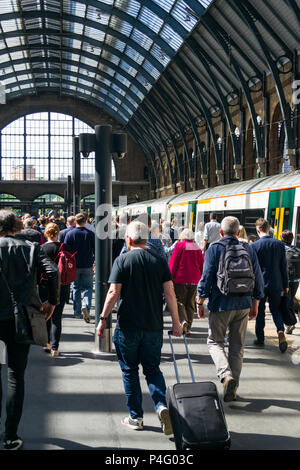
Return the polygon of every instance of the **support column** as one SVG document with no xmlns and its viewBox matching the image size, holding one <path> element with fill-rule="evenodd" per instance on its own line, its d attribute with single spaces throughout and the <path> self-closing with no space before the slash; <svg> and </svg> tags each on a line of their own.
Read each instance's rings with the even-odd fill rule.
<svg viewBox="0 0 300 470">
<path fill-rule="evenodd" d="M 208 175 L 206 174 L 201 174 L 202 184 L 203 182 L 204 188 L 208 188 Z"/>
<path fill-rule="evenodd" d="M 224 171 L 222 170 L 216 170 L 217 179 L 218 185 L 224 185 Z"/>
<path fill-rule="evenodd" d="M 72 148 L 73 156 L 72 168 L 73 190 L 73 214 L 75 215 L 80 212 L 81 208 L 81 204 L 80 203 L 81 199 L 80 182 L 80 162 L 79 141 L 79 137 L 73 137 L 73 150 Z"/>
<path fill-rule="evenodd" d="M 99 324 L 99 319 L 105 300 L 108 290 L 108 278 L 111 271 L 112 257 L 111 222 L 112 196 L 111 148 L 111 144 L 112 126 L 109 125 L 95 126 L 96 147 L 95 158 L 95 220 L 96 226 L 95 249 L 95 263 L 96 267 L 95 280 L 95 326 Z M 96 351 L 108 352 L 112 352 L 112 318 L 110 314 L 106 321 L 106 326 L 103 339 L 95 335 L 95 341 Z M 104 231 L 107 232 L 105 237 Z M 106 227 L 105 222 L 108 224 Z"/>
<path fill-rule="evenodd" d="M 244 179 L 243 178 L 243 168 L 241 164 L 236 164 L 235 166 L 234 164 L 235 178 L 236 178 L 240 180 Z"/>
</svg>

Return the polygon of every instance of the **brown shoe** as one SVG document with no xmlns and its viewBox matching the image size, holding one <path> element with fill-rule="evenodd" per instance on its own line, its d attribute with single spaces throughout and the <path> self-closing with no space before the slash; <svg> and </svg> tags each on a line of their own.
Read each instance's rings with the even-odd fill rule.
<svg viewBox="0 0 300 470">
<path fill-rule="evenodd" d="M 226 375 L 223 381 L 223 396 L 224 402 L 226 402 L 235 401 L 236 397 L 237 382 L 236 381 L 231 375 Z"/>
<path fill-rule="evenodd" d="M 187 321 L 184 320 L 181 324 L 182 329 L 184 333 L 187 333 L 188 331 L 188 325 Z"/>
<path fill-rule="evenodd" d="M 288 346 L 284 332 L 280 331 L 278 333 L 279 344 L 279 348 L 282 353 L 284 353 L 287 349 Z"/>
</svg>

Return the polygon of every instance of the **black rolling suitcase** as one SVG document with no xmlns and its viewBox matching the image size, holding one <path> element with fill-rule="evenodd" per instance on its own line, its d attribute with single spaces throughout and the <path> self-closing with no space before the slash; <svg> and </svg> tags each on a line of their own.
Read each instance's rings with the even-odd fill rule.
<svg viewBox="0 0 300 470">
<path fill-rule="evenodd" d="M 225 450 L 230 448 L 230 435 L 228 431 L 222 404 L 220 400 L 216 386 L 213 382 L 195 382 L 193 371 L 187 344 L 185 334 L 183 336 L 193 383 L 180 383 L 179 376 L 172 341 L 171 332 L 168 332 L 173 356 L 177 383 L 167 388 L 166 398 L 173 430 L 176 448 L 178 450 L 215 449 Z"/>
</svg>

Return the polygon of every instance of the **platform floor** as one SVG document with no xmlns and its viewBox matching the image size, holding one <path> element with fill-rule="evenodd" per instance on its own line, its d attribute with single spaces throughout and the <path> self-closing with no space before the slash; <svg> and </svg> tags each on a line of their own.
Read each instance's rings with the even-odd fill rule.
<svg viewBox="0 0 300 470">
<path fill-rule="evenodd" d="M 47 450 L 55 449 L 82 450 L 102 449 L 113 450 L 130 449 L 175 450 L 173 437 L 163 436 L 148 392 L 145 380 L 141 379 L 143 393 L 144 417 L 144 431 L 133 431 L 120 424 L 121 419 L 127 412 L 120 369 L 114 353 L 97 356 L 93 355 L 94 343 L 94 323 L 87 324 L 72 317 L 72 305 L 67 305 L 64 312 L 62 338 L 59 357 L 53 359 L 38 346 L 31 347 L 29 362 L 26 374 L 26 395 L 22 420 L 19 429 L 19 434 L 24 440 L 24 449 Z M 283 355 L 278 349 L 271 317 L 267 315 L 267 344 L 263 350 L 253 346 L 253 332 L 254 322 L 249 323 L 238 401 L 223 405 L 232 439 L 232 450 L 274 449 L 300 450 L 300 357 L 297 351 L 300 346 L 300 329 L 299 325 L 289 338 L 290 350 Z M 188 339 L 196 380 L 211 380 L 216 382 L 221 393 L 222 389 L 216 377 L 215 368 L 207 349 L 207 319 L 201 320 L 195 318 L 192 337 Z M 167 334 L 171 324 L 170 317 L 166 315 L 161 367 L 168 386 L 176 381 Z M 190 381 L 188 368 L 182 339 L 175 339 L 179 369 L 183 381 Z M 2 372 L 5 381 L 5 367 Z"/>
</svg>

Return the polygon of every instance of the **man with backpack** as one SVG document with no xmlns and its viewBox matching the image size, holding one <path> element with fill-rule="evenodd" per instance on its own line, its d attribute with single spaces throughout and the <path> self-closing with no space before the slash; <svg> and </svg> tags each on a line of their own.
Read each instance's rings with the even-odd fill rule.
<svg viewBox="0 0 300 470">
<path fill-rule="evenodd" d="M 264 294 L 263 299 L 260 303 L 255 328 L 257 338 L 254 343 L 256 346 L 264 347 L 265 307 L 266 299 L 268 299 L 269 307 L 274 322 L 276 326 L 280 350 L 283 354 L 287 349 L 287 343 L 284 331 L 284 326 L 281 308 L 281 303 L 284 292 L 288 293 L 289 289 L 287 263 L 284 244 L 280 241 L 272 238 L 269 233 L 270 229 L 268 221 L 260 217 L 256 222 L 256 227 L 257 233 L 260 239 L 251 245 L 256 252 L 263 275 L 264 281 Z"/>
<path fill-rule="evenodd" d="M 68 245 L 73 253 L 76 253 L 77 278 L 73 284 L 73 300 L 74 318 L 82 318 L 82 314 L 86 323 L 90 323 L 90 315 L 93 285 L 93 271 L 95 248 L 95 233 L 85 227 L 87 219 L 85 214 L 80 213 L 75 216 L 76 223 L 76 227 L 68 232 L 65 238 L 64 243 Z M 82 307 L 81 293 L 83 289 L 83 300 L 84 306 Z"/>
<path fill-rule="evenodd" d="M 207 343 L 209 351 L 216 366 L 217 374 L 223 385 L 224 402 L 235 401 L 242 367 L 244 348 L 248 319 L 253 320 L 257 316 L 259 300 L 263 297 L 263 279 L 261 270 L 255 253 L 248 244 L 239 242 L 238 238 L 240 222 L 236 217 L 227 217 L 222 220 L 220 231 L 221 239 L 210 246 L 206 252 L 203 273 L 198 285 L 197 308 L 198 318 L 205 318 L 203 302 L 208 298 L 209 319 L 209 327 Z M 229 329 L 229 342 L 228 357 L 224 351 L 226 330 Z"/>
</svg>

